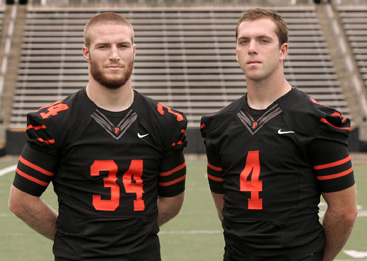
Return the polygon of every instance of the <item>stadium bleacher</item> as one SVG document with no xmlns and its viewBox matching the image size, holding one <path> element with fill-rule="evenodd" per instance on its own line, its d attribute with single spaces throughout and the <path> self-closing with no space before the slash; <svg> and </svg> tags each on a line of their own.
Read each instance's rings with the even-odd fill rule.
<svg viewBox="0 0 367 261">
<path fill-rule="evenodd" d="M 136 5 L 124 8 L 113 5 L 70 6 L 66 5 L 35 5 L 29 4 L 27 8 L 23 38 L 12 111 L 8 128 L 17 131 L 26 129 L 26 113 L 65 97 L 70 94 L 86 86 L 88 78 L 88 65 L 82 55 L 83 39 L 82 34 L 85 23 L 96 14 L 107 11 L 113 11 L 126 17 L 134 26 L 137 51 L 133 74 L 133 85 L 135 89 L 167 105 L 183 111 L 187 115 L 189 122 L 189 128 L 198 130 L 201 116 L 218 110 L 244 94 L 246 90 L 246 83 L 235 57 L 235 26 L 238 18 L 245 9 L 254 6 L 214 6 L 202 5 L 170 7 Z M 323 104 L 334 107 L 353 120 L 343 89 L 341 85 L 318 19 L 313 4 L 296 4 L 285 6 L 272 5 L 266 7 L 280 13 L 286 20 L 290 29 L 289 54 L 285 63 L 285 75 L 292 86 L 302 89 Z M 363 16 L 367 9 L 339 6 L 339 12 L 353 49 L 356 60 L 366 85 L 367 81 L 366 61 L 367 49 L 366 17 Z"/>
<path fill-rule="evenodd" d="M 133 75 L 134 88 L 169 106 L 173 106 L 186 114 L 189 121 L 189 127 L 198 127 L 201 116 L 218 110 L 245 93 L 245 83 L 244 76 L 235 59 L 235 45 L 234 30 L 236 22 L 242 10 L 230 8 L 141 8 L 117 9 L 110 10 L 125 16 L 133 24 L 136 34 L 137 53 Z M 12 128 L 25 128 L 25 113 L 60 99 L 86 85 L 87 79 L 87 64 L 83 59 L 81 49 L 83 45 L 82 31 L 85 23 L 98 12 L 109 11 L 104 8 L 55 8 L 44 8 L 28 7 L 26 26 L 23 41 L 22 53 L 10 126 Z M 285 69 L 287 78 L 293 86 L 304 90 L 321 102 L 337 108 L 349 117 L 349 112 L 340 87 L 312 5 L 301 7 L 280 7 L 276 10 L 285 17 L 290 29 L 290 50 Z"/>
</svg>

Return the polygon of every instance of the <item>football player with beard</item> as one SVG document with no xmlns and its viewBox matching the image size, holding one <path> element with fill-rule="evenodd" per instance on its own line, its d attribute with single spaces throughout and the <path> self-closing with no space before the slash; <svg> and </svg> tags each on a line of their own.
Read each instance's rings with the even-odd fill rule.
<svg viewBox="0 0 367 261">
<path fill-rule="evenodd" d="M 20 157 L 14 181 L 10 192 L 9 207 L 16 215 L 37 232 L 54 241 L 53 252 L 56 260 L 115 260 L 154 261 L 161 260 L 159 240 L 157 234 L 160 226 L 178 214 L 183 203 L 185 187 L 186 167 L 183 150 L 187 143 L 185 133 L 187 121 L 183 113 L 176 111 L 133 90 L 131 77 L 136 49 L 134 42 L 134 31 L 130 23 L 119 15 L 109 12 L 96 16 L 87 23 L 84 30 L 84 40 L 83 55 L 89 65 L 89 79 L 86 87 L 61 101 L 53 103 L 27 115 L 27 132 L 28 138 Z M 59 205 L 57 212 L 40 198 L 42 194 L 52 181 Z"/>
</svg>

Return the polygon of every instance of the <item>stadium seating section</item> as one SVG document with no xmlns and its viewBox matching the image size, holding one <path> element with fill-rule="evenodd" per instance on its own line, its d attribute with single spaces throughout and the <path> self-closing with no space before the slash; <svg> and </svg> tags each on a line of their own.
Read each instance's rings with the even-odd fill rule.
<svg viewBox="0 0 367 261">
<path fill-rule="evenodd" d="M 135 89 L 167 105 L 183 111 L 187 115 L 190 128 L 199 128 L 200 116 L 216 111 L 244 94 L 246 90 L 246 84 L 243 72 L 239 68 L 235 55 L 235 23 L 243 10 L 236 7 L 159 7 L 151 8 L 138 6 L 126 8 L 116 7 L 77 7 L 28 5 L 26 14 L 19 67 L 17 74 L 16 87 L 10 121 L 8 129 L 24 129 L 26 125 L 26 113 L 61 99 L 86 86 L 88 78 L 88 65 L 82 55 L 84 25 L 92 17 L 100 12 L 113 11 L 126 17 L 134 26 L 137 51 L 133 74 L 133 85 Z M 285 63 L 286 77 L 292 86 L 302 89 L 323 104 L 337 108 L 347 117 L 353 118 L 339 82 L 337 74 L 315 10 L 315 5 L 307 5 L 273 6 L 267 7 L 280 13 L 287 21 L 290 31 L 290 52 Z M 346 34 L 365 85 L 367 87 L 367 5 L 364 9 L 340 5 L 337 9 Z M 4 7 L 0 12 L 0 29 L 1 29 L 4 12 Z"/>
<path fill-rule="evenodd" d="M 216 8 L 158 9 L 112 9 L 125 17 L 135 26 L 137 51 L 132 85 L 138 90 L 162 102 L 185 112 L 188 118 L 190 127 L 198 127 L 201 116 L 218 110 L 233 100 L 244 94 L 246 84 L 243 73 L 236 62 L 234 28 L 241 11 L 237 9 Z M 63 9 L 28 8 L 26 26 L 24 34 L 22 53 L 11 120 L 11 127 L 20 128 L 25 126 L 25 113 L 62 98 L 85 86 L 87 81 L 87 64 L 82 55 L 83 40 L 82 35 L 84 24 L 92 17 L 103 10 L 97 8 L 93 9 Z M 285 7 L 276 9 L 285 17 L 290 29 L 290 53 L 285 65 L 286 77 L 293 86 L 304 90 L 324 104 L 336 107 L 348 116 L 349 111 L 340 87 L 321 31 L 312 5 L 301 9 L 296 7 Z"/>
</svg>

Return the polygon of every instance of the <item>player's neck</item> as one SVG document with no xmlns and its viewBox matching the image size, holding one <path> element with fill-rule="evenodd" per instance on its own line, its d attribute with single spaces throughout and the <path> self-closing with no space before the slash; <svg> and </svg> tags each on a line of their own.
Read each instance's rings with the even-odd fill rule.
<svg viewBox="0 0 367 261">
<path fill-rule="evenodd" d="M 93 82 L 89 82 L 86 88 L 86 92 L 89 99 L 94 102 L 97 106 L 103 109 L 108 111 L 115 112 L 123 111 L 127 109 L 132 105 L 134 98 L 134 93 L 131 84 L 126 83 L 125 85 L 117 89 L 109 89 Z"/>
<path fill-rule="evenodd" d="M 288 93 L 292 88 L 286 79 L 281 80 L 283 81 L 269 83 L 269 82 L 254 83 L 254 82 L 247 84 L 247 92 L 248 90 L 247 98 L 247 102 L 250 107 L 257 110 L 263 110 L 267 108 L 278 99 Z"/>
</svg>

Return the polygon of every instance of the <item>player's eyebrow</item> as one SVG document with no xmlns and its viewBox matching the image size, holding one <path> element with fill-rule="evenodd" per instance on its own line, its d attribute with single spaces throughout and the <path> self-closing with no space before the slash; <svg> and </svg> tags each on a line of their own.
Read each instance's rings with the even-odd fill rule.
<svg viewBox="0 0 367 261">
<path fill-rule="evenodd" d="M 250 38 L 260 39 L 264 38 L 268 39 L 272 39 L 272 37 L 268 35 L 264 34 L 260 34 L 262 35 L 248 36 L 241 36 L 237 38 L 240 39 L 252 39 Z"/>
</svg>

